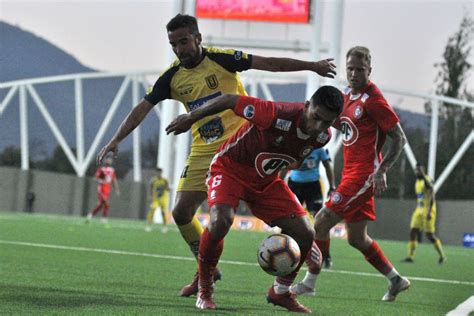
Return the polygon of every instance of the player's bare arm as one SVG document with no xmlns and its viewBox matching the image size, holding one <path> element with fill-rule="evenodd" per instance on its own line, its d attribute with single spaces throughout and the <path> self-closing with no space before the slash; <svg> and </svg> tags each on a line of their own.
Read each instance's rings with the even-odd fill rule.
<svg viewBox="0 0 474 316">
<path fill-rule="evenodd" d="M 206 103 L 202 106 L 188 113 L 180 115 L 174 120 L 166 127 L 166 134 L 174 133 L 176 135 L 185 132 L 190 129 L 192 125 L 201 119 L 208 116 L 216 114 L 229 109 L 233 110 L 235 107 L 240 96 L 231 94 L 225 94 Z"/>
<path fill-rule="evenodd" d="M 378 169 L 374 172 L 372 179 L 375 193 L 379 194 L 383 192 L 387 189 L 386 176 L 386 172 L 391 168 L 398 158 L 403 149 L 403 148 L 406 143 L 406 137 L 404 132 L 399 122 L 391 128 L 387 131 L 387 135 L 392 139 L 391 144 L 386 154 L 386 155 Z"/>
<path fill-rule="evenodd" d="M 326 161 L 322 161 L 324 167 L 326 171 L 327 179 L 328 177 L 329 187 L 328 194 L 331 194 L 336 188 L 335 184 L 334 169 L 331 160 L 324 160 Z"/>
<path fill-rule="evenodd" d="M 142 100 L 127 116 L 123 121 L 112 138 L 99 152 L 96 158 L 96 161 L 99 166 L 102 162 L 103 158 L 107 155 L 108 152 L 113 152 L 115 158 L 118 152 L 118 144 L 136 128 L 143 120 L 154 105 L 146 100 Z"/>
<path fill-rule="evenodd" d="M 336 66 L 333 62 L 333 58 L 324 59 L 316 62 L 305 61 L 289 58 L 265 57 L 253 55 L 251 68 L 261 70 L 276 72 L 281 72 L 300 71 L 307 70 L 312 71 L 323 77 L 334 78 L 336 74 Z"/>
</svg>

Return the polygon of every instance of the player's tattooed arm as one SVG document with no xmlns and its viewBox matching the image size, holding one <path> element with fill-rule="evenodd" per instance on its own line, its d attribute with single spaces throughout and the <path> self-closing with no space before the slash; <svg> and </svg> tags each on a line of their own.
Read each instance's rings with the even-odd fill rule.
<svg viewBox="0 0 474 316">
<path fill-rule="evenodd" d="M 109 152 L 113 152 L 114 157 L 116 157 L 118 152 L 118 144 L 136 128 L 143 120 L 154 105 L 146 100 L 143 99 L 127 116 L 123 121 L 112 138 L 99 152 L 96 158 L 97 165 L 100 165 L 103 159 L 107 154 Z"/>
<path fill-rule="evenodd" d="M 234 109 L 240 96 L 231 94 L 224 94 L 207 102 L 202 106 L 188 113 L 180 115 L 169 124 L 166 128 L 166 134 L 174 133 L 175 135 L 180 134 L 189 130 L 194 123 L 205 117 L 216 114 L 228 109 Z"/>
<path fill-rule="evenodd" d="M 380 194 L 387 189 L 386 176 L 386 172 L 391 168 L 398 158 L 403 149 L 403 148 L 406 143 L 406 137 L 402 128 L 400 124 L 398 123 L 387 131 L 387 135 L 391 138 L 391 144 L 382 162 L 377 170 L 371 175 L 371 179 L 373 183 L 374 190 L 376 194 Z"/>
<path fill-rule="evenodd" d="M 333 61 L 333 58 L 324 59 L 316 62 L 304 61 L 296 59 L 288 58 L 269 57 L 265 57 L 253 55 L 251 68 L 261 70 L 276 72 L 280 72 L 301 71 L 306 70 L 315 72 L 321 76 L 330 78 L 334 78 L 336 74 L 336 66 Z"/>
</svg>

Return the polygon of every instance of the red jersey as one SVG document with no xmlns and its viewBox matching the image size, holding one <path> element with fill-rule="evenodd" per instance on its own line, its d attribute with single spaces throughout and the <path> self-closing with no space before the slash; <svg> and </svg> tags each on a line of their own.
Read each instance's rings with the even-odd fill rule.
<svg viewBox="0 0 474 316">
<path fill-rule="evenodd" d="M 359 179 L 373 173 L 380 163 L 382 159 L 381 150 L 386 138 L 386 132 L 396 124 L 400 119 L 389 105 L 376 85 L 369 81 L 367 87 L 359 94 L 355 95 L 351 94 L 351 88 L 347 87 L 344 91 L 344 109 L 334 125 L 342 131 L 344 150 L 344 164 L 341 182 L 346 179 Z"/>
<path fill-rule="evenodd" d="M 113 180 L 117 177 L 116 176 L 114 168 L 110 166 L 102 166 L 97 169 L 97 170 L 95 174 L 96 179 L 98 179 L 99 185 L 99 187 L 105 187 L 110 188 Z"/>
<path fill-rule="evenodd" d="M 220 147 L 213 159 L 211 166 L 211 174 L 215 169 L 222 168 L 247 184 L 257 189 L 261 189 L 276 179 L 280 169 L 302 159 L 307 156 L 316 148 L 323 147 L 331 138 L 330 130 L 323 132 L 317 137 L 311 137 L 301 131 L 300 126 L 304 108 L 304 103 L 291 103 L 273 102 L 245 96 L 241 96 L 238 101 L 234 110 L 236 114 L 248 120 L 245 124 Z"/>
</svg>

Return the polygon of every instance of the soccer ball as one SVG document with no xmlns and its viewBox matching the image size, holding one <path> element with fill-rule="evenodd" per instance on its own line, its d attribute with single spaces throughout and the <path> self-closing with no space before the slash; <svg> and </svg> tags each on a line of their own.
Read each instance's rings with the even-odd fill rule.
<svg viewBox="0 0 474 316">
<path fill-rule="evenodd" d="M 258 262 L 262 269 L 270 275 L 279 276 L 287 275 L 294 271 L 300 261 L 301 256 L 299 247 L 296 241 L 288 235 L 282 234 L 273 234 L 266 238 L 259 247 L 257 255 Z"/>
</svg>

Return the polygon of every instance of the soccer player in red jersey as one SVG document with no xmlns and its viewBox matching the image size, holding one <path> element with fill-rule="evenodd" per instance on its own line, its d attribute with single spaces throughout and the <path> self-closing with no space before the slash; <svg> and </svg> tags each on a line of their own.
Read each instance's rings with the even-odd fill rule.
<svg viewBox="0 0 474 316">
<path fill-rule="evenodd" d="M 113 183 L 116 194 L 119 195 L 120 193 L 115 171 L 112 165 L 113 161 L 111 157 L 105 158 L 105 164 L 97 169 L 95 176 L 98 182 L 97 192 L 98 196 L 98 202 L 96 206 L 93 210 L 88 213 L 87 218 L 88 223 L 96 213 L 103 209 L 102 218 L 102 223 L 107 223 L 107 219 L 110 205 L 109 204 L 110 190 Z"/>
<path fill-rule="evenodd" d="M 343 108 L 343 96 L 339 90 L 330 86 L 325 86 L 318 89 L 308 102 L 302 103 L 286 103 L 272 102 L 250 97 L 226 94 L 211 101 L 197 109 L 177 117 L 167 128 L 167 133 L 179 134 L 189 129 L 194 122 L 207 116 L 229 109 L 239 116 L 244 118 L 248 121 L 219 148 L 211 163 L 207 182 L 211 221 L 201 237 L 199 249 L 199 291 L 195 307 L 202 309 L 216 309 L 213 297 L 213 274 L 223 249 L 224 238 L 232 225 L 239 200 L 246 201 L 253 214 L 271 226 L 277 226 L 296 240 L 300 248 L 302 258 L 309 256 L 316 257 L 320 270 L 321 258 L 319 250 L 313 240 L 314 233 L 306 212 L 286 184 L 277 174 L 282 167 L 297 167 L 316 148 L 322 147 L 329 141 L 331 136 L 329 128 Z M 312 312 L 297 301 L 295 296 L 288 291 L 296 276 L 301 265 L 304 260 L 300 260 L 300 264 L 294 272 L 282 277 L 277 277 L 267 296 L 268 302 L 281 306 L 291 311 Z"/>
<path fill-rule="evenodd" d="M 344 219 L 348 229 L 348 242 L 365 256 L 366 260 L 389 280 L 389 288 L 381 301 L 394 301 L 398 293 L 409 288 L 410 284 L 409 280 L 401 276 L 385 256 L 375 240 L 371 239 L 367 232 L 367 222 L 375 220 L 374 194 L 379 194 L 387 189 L 386 172 L 393 165 L 400 154 L 406 141 L 405 135 L 400 125 L 398 117 L 389 105 L 376 85 L 368 79 L 371 72 L 371 60 L 370 51 L 364 47 L 357 46 L 349 50 L 346 57 L 346 69 L 349 86 L 344 91 L 344 109 L 336 121 L 334 126 L 342 131 L 344 148 L 344 163 L 341 182 L 321 211 L 317 215 L 315 219 L 315 238 L 324 258 L 329 248 L 329 232 L 332 227 Z M 299 295 L 314 292 L 316 275 L 308 271 L 303 281 L 290 288 L 292 292 Z M 387 136 L 392 140 L 385 157 L 382 159 L 381 150 Z"/>
</svg>

